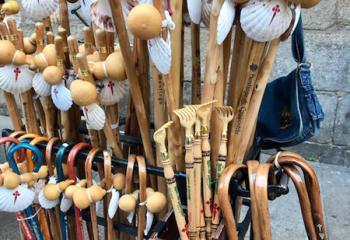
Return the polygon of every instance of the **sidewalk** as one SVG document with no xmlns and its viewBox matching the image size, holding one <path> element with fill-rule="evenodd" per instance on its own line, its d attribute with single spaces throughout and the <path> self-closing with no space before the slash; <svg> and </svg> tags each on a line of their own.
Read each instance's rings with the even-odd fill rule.
<svg viewBox="0 0 350 240">
<path fill-rule="evenodd" d="M 349 239 L 350 231 L 350 169 L 334 165 L 330 165 L 322 163 L 312 162 L 312 165 L 317 173 L 320 181 L 322 198 L 323 198 L 327 226 L 329 234 L 329 239 Z M 290 239 L 296 240 L 307 239 L 304 228 L 296 192 L 292 184 L 290 182 L 290 193 L 277 199 L 270 203 L 270 210 L 273 239 L 281 239 L 285 240 Z M 0 240 L 19 239 L 17 223 L 14 214 L 0 213 Z M 0 129 L 11 127 L 8 118 L 0 116 Z M 1 163 L 4 159 L 1 147 L 0 154 Z"/>
</svg>

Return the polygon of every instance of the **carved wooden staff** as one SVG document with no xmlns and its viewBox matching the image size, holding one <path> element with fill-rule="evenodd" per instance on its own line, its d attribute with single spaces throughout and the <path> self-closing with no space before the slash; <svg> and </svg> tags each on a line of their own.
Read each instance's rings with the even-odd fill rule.
<svg viewBox="0 0 350 240">
<path fill-rule="evenodd" d="M 51 96 L 46 96 L 48 97 L 44 97 L 43 101 L 44 103 L 46 127 L 46 133 L 49 138 L 54 137 L 56 134 L 56 129 L 57 125 L 56 110 L 54 104 L 53 104 Z M 44 47 L 45 37 L 45 33 L 44 24 L 39 22 L 35 24 L 36 41 L 37 53 L 41 53 L 43 51 Z"/>
<path fill-rule="evenodd" d="M 15 131 L 20 131 L 22 128 L 23 124 L 21 118 L 16 102 L 14 95 L 11 94 L 11 93 L 4 91 L 3 90 L 3 94 L 5 99 L 6 105 L 11 122 Z M 0 23 L 0 32 L 2 39 L 7 39 L 9 35 L 8 29 L 4 23 Z"/>
<path fill-rule="evenodd" d="M 120 1 L 116 0 L 109 0 L 110 2 L 113 18 L 113 20 L 116 26 L 117 32 L 119 39 L 121 50 L 125 64 L 127 74 L 130 85 L 130 89 L 133 100 L 138 121 L 146 158 L 151 165 L 156 165 L 152 150 L 149 128 L 149 123 L 147 119 L 144 115 L 145 107 L 141 92 L 140 87 L 138 83 L 137 76 L 134 70 L 134 63 L 132 57 L 132 53 L 129 40 L 126 29 Z M 151 184 L 152 188 L 156 188 L 156 181 L 151 179 Z"/>
<path fill-rule="evenodd" d="M 191 22 L 191 39 L 192 61 L 192 104 L 199 104 L 201 101 L 201 73 L 200 54 L 200 28 L 199 24 L 194 24 L 196 23 Z"/>
<path fill-rule="evenodd" d="M 25 119 L 25 123 L 27 132 L 32 133 L 40 134 L 40 131 L 36 116 L 36 114 L 34 106 L 32 90 L 31 89 L 26 92 L 21 94 L 20 95 L 21 101 L 23 106 L 23 110 Z M 13 19 L 8 19 L 7 24 L 9 29 L 9 33 L 17 37 L 13 38 L 13 42 L 17 49 L 21 50 L 22 48 L 23 50 L 23 35 L 21 38 L 17 30 L 16 23 L 17 22 Z"/>
<path fill-rule="evenodd" d="M 173 208 L 176 220 L 177 225 L 181 240 L 189 239 L 188 235 L 188 231 L 186 222 L 185 217 L 181 203 L 177 186 L 174 172 L 171 161 L 168 154 L 165 144 L 166 134 L 166 129 L 174 122 L 169 121 L 160 128 L 154 133 L 154 139 L 157 144 L 161 149 L 163 157 L 162 161 L 164 169 L 164 176 L 166 180 L 168 188 L 168 192 Z"/>
</svg>

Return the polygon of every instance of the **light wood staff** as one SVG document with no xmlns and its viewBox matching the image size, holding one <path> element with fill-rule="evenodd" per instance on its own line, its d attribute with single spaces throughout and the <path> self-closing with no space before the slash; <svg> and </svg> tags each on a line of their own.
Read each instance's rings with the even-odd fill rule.
<svg viewBox="0 0 350 240">
<path fill-rule="evenodd" d="M 192 104 L 199 104 L 201 101 L 201 71 L 200 46 L 200 28 L 199 24 L 194 24 L 196 23 L 191 22 L 191 39 L 192 61 Z"/>
<path fill-rule="evenodd" d="M 95 46 L 95 42 L 92 30 L 90 27 L 84 27 L 83 32 L 84 30 L 84 54 L 86 55 L 93 54 Z"/>
<path fill-rule="evenodd" d="M 174 164 L 176 165 L 176 169 L 180 171 L 185 171 L 185 165 L 183 160 L 182 151 L 181 137 L 180 132 L 180 124 L 177 118 L 173 118 L 173 111 L 179 108 L 178 102 L 176 99 L 174 85 L 172 77 L 171 70 L 170 69 L 170 73 L 163 76 L 164 83 L 165 89 L 166 101 L 168 113 L 168 118 L 174 121 L 173 127 L 170 130 L 168 138 L 172 140 L 169 143 L 169 154 L 173 160 L 175 160 Z M 164 11 L 163 1 L 159 0 L 155 0 L 154 5 L 160 13 L 163 19 L 165 18 Z M 163 37 L 165 40 L 167 36 L 167 32 L 163 32 Z M 172 54 L 172 60 L 173 58 L 173 52 Z M 172 61 L 172 65 L 174 64 Z"/>
<path fill-rule="evenodd" d="M 241 136 L 247 136 L 242 138 L 238 145 L 237 144 L 235 148 L 233 154 L 238 153 L 232 156 L 236 159 L 243 159 L 248 149 L 249 145 L 249 136 L 253 136 L 255 129 L 256 118 L 257 119 L 261 103 L 269 77 L 270 77 L 273 65 L 275 60 L 276 54 L 277 49 L 279 45 L 280 40 L 275 40 L 271 42 L 269 48 L 268 53 L 262 65 L 257 78 L 253 94 L 251 98 L 248 110 L 246 117 L 247 121 L 245 125 L 242 125 L 243 127 Z"/>
<path fill-rule="evenodd" d="M 40 131 L 36 116 L 35 108 L 34 107 L 32 90 L 31 89 L 26 92 L 20 94 L 21 101 L 22 103 L 24 116 L 25 120 L 26 130 L 29 134 L 30 133 L 40 134 Z M 9 33 L 14 36 L 16 36 L 12 41 L 17 49 L 19 50 L 23 49 L 23 35 L 22 38 L 21 38 L 17 31 L 16 22 L 15 20 L 10 18 L 9 20 L 8 18 L 7 24 L 9 29 Z"/>
<path fill-rule="evenodd" d="M 59 7 L 60 25 L 65 29 L 66 29 L 68 37 L 70 35 L 70 31 L 69 16 L 67 4 L 67 1 L 65 0 L 59 0 Z"/>
<path fill-rule="evenodd" d="M 134 62 L 132 58 L 132 53 L 129 40 L 126 29 L 120 1 L 116 0 L 109 0 L 110 2 L 113 18 L 113 20 L 116 25 L 117 33 L 119 38 L 119 42 L 121 50 L 125 64 L 127 74 L 130 85 L 130 89 L 134 104 L 138 122 L 139 123 L 140 131 L 145 153 L 146 158 L 149 164 L 156 165 L 152 150 L 149 128 L 149 123 L 147 119 L 144 115 L 145 107 L 137 77 L 137 76 L 134 70 Z M 151 184 L 152 188 L 156 189 L 156 184 L 151 178 Z"/>
<path fill-rule="evenodd" d="M 77 75 L 79 72 L 79 64 L 77 59 L 77 55 L 79 51 L 78 48 L 78 44 L 76 38 L 73 36 L 69 36 L 67 40 L 68 44 L 71 62 L 74 71 Z M 92 146 L 95 147 L 99 146 L 99 141 L 97 133 L 97 131 L 89 129 L 88 129 L 90 140 Z"/>
<path fill-rule="evenodd" d="M 218 16 L 222 5 L 225 0 L 213 0 L 211 12 L 210 17 L 209 36 L 208 43 L 206 61 L 205 70 L 204 83 L 203 92 L 201 102 L 205 103 L 212 100 L 214 96 L 215 85 L 217 81 L 217 70 L 219 62 L 219 55 L 218 46 L 216 41 Z"/>
<path fill-rule="evenodd" d="M 171 161 L 168 154 L 165 143 L 166 135 L 166 129 L 174 122 L 169 121 L 160 128 L 154 133 L 154 139 L 157 144 L 160 147 L 163 157 L 162 161 L 164 170 L 164 176 L 166 180 L 168 188 L 168 193 L 173 207 L 177 225 L 181 240 L 189 239 L 187 226 L 183 209 L 176 182 L 174 171 L 172 167 Z"/>
<path fill-rule="evenodd" d="M 49 138 L 55 137 L 56 133 L 55 127 L 56 128 L 57 127 L 56 114 L 56 109 L 52 101 L 51 95 L 43 98 L 45 112 L 44 110 L 46 125 L 46 133 Z M 44 24 L 40 22 L 35 24 L 36 41 L 37 53 L 41 53 L 43 51 L 44 47 L 45 37 L 45 33 Z"/>
<path fill-rule="evenodd" d="M 123 155 L 119 145 L 113 133 L 110 120 L 107 117 L 105 122 L 103 130 L 107 140 L 111 146 L 113 152 L 117 158 L 123 158 Z M 91 83 L 95 84 L 95 82 L 89 70 L 87 61 L 86 56 L 78 52 L 77 57 L 79 63 L 80 71 L 80 76 L 82 80 L 91 82 Z"/>
</svg>

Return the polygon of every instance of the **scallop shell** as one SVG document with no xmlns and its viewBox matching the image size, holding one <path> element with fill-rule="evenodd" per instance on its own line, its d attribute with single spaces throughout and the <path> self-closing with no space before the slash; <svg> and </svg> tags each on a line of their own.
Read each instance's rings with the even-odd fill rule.
<svg viewBox="0 0 350 240">
<path fill-rule="evenodd" d="M 128 81 L 115 81 L 107 79 L 106 79 L 102 81 L 98 81 L 96 85 L 97 85 L 100 90 L 99 92 L 100 100 L 101 104 L 105 106 L 109 106 L 119 102 L 127 93 L 128 91 Z"/>
<path fill-rule="evenodd" d="M 231 29 L 234 22 L 235 16 L 235 7 L 232 1 L 233 0 L 225 0 L 220 10 L 217 26 L 217 45 L 221 45 L 227 36 Z"/>
<path fill-rule="evenodd" d="M 41 20 L 44 18 L 48 17 L 55 12 L 59 5 L 59 0 L 25 0 L 23 1 L 22 2 L 22 10 L 27 17 L 37 20 Z"/>
<path fill-rule="evenodd" d="M 32 83 L 33 88 L 37 94 L 38 95 L 42 97 L 46 97 L 50 95 L 51 93 L 51 85 L 49 84 L 45 81 L 41 72 L 37 72 L 34 76 Z"/>
<path fill-rule="evenodd" d="M 147 210 L 146 219 L 146 225 L 144 230 L 144 234 L 147 235 L 148 235 L 149 232 L 152 226 L 153 221 L 154 217 L 154 214 Z"/>
<path fill-rule="evenodd" d="M 15 212 L 22 211 L 28 207 L 33 203 L 35 193 L 29 189 L 28 188 L 27 184 L 21 184 L 16 188 L 11 190 L 4 187 L 0 187 L 0 211 L 11 212 Z"/>
<path fill-rule="evenodd" d="M 70 90 L 65 87 L 64 81 L 61 82 L 61 83 L 57 85 L 53 85 L 51 88 L 51 97 L 55 106 L 60 110 L 63 111 L 68 111 L 72 105 L 73 103 L 71 95 Z"/>
<path fill-rule="evenodd" d="M 113 219 L 118 208 L 120 195 L 119 191 L 115 190 L 117 189 L 112 189 L 112 197 L 109 204 L 108 209 L 108 215 L 110 219 Z"/>
<path fill-rule="evenodd" d="M 170 70 L 172 57 L 171 50 L 170 34 L 169 33 L 166 42 L 162 37 L 158 37 L 148 40 L 148 51 L 151 59 L 154 64 L 159 71 L 163 74 L 168 74 Z"/>
<path fill-rule="evenodd" d="M 18 94 L 23 93 L 31 89 L 32 85 L 32 80 L 34 76 L 35 73 L 33 71 L 29 70 L 28 66 L 24 65 L 20 66 L 8 65 L 1 68 L 0 69 L 0 88 L 4 90 L 13 94 Z"/>
<path fill-rule="evenodd" d="M 110 5 L 108 0 L 98 0 L 92 4 L 90 9 L 92 22 L 98 27 L 106 31 L 111 32 L 115 32 L 115 28 L 114 24 Z"/>
<path fill-rule="evenodd" d="M 129 213 L 127 217 L 128 222 L 131 224 L 133 220 L 135 213 L 135 211 L 133 211 Z"/>
<path fill-rule="evenodd" d="M 209 26 L 210 20 L 210 16 L 212 4 L 212 0 L 203 0 L 202 7 L 201 19 L 203 24 L 207 27 Z"/>
<path fill-rule="evenodd" d="M 46 180 L 44 179 L 39 179 L 34 185 L 31 189 L 35 194 L 35 197 L 33 202 L 39 204 L 39 198 L 38 198 L 41 191 L 44 189 Z"/>
<path fill-rule="evenodd" d="M 83 107 L 83 111 L 87 125 L 88 128 L 91 129 L 95 130 L 99 130 L 103 129 L 105 122 L 106 116 L 104 111 L 98 104 L 94 103 L 87 106 Z"/>
<path fill-rule="evenodd" d="M 287 30 L 291 22 L 293 14 L 287 1 L 283 0 L 251 0 L 242 8 L 240 16 L 240 20 L 241 26 L 246 35 L 250 38 L 256 41 L 261 42 L 265 42 L 270 41 L 279 37 Z"/>
<path fill-rule="evenodd" d="M 87 22 L 91 23 L 91 12 L 90 14 L 91 9 L 91 5 L 95 2 L 97 1 L 95 0 L 79 0 L 80 6 L 81 6 L 80 11 L 83 17 L 83 18 L 87 20 Z"/>
<path fill-rule="evenodd" d="M 199 24 L 201 19 L 201 9 L 202 7 L 201 0 L 191 0 L 187 1 L 187 6 L 189 14 L 190 17 L 192 22 L 196 24 Z"/>
<path fill-rule="evenodd" d="M 63 196 L 61 200 L 60 206 L 60 210 L 63 212 L 67 212 L 71 207 L 73 204 L 73 203 L 72 199 L 68 198 L 64 193 Z"/>
<path fill-rule="evenodd" d="M 43 189 L 42 191 L 40 191 L 38 199 L 39 199 L 39 202 L 42 208 L 43 207 L 45 209 L 51 209 L 58 205 L 59 203 L 59 199 L 57 199 L 52 201 L 48 200 L 45 196 L 44 191 Z"/>
</svg>

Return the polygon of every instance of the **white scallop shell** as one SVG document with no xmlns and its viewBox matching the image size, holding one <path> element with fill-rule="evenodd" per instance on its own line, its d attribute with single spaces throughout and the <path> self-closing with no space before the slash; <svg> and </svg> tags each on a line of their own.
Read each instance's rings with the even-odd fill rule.
<svg viewBox="0 0 350 240">
<path fill-rule="evenodd" d="M 259 42 L 265 42 L 270 41 L 279 37 L 287 30 L 290 25 L 293 16 L 292 11 L 289 6 L 288 1 L 282 0 L 251 0 L 245 5 L 244 5 L 241 11 L 240 18 L 241 27 L 247 36 L 252 39 Z"/>
<path fill-rule="evenodd" d="M 108 209 L 108 215 L 110 219 L 113 219 L 118 208 L 120 195 L 120 192 L 115 189 L 112 189 L 112 197 L 109 204 Z"/>
<path fill-rule="evenodd" d="M 232 1 L 233 0 L 225 0 L 220 10 L 220 11 L 217 24 L 217 44 L 221 45 L 227 36 L 231 29 L 235 18 L 235 7 Z"/>
<path fill-rule="evenodd" d="M 39 194 L 43 189 L 44 189 L 46 181 L 45 179 L 39 179 L 31 188 L 31 189 L 34 193 L 35 195 L 34 200 L 33 202 L 38 204 L 39 202 L 39 198 L 38 200 Z"/>
<path fill-rule="evenodd" d="M 29 69 L 27 65 L 17 66 L 11 65 L 7 65 L 1 68 L 0 69 L 0 88 L 4 90 L 13 94 L 18 94 L 23 93 L 31 89 L 32 85 L 32 80 L 34 76 L 35 73 Z"/>
<path fill-rule="evenodd" d="M 38 199 L 39 199 L 39 204 L 45 209 L 51 209 L 53 208 L 59 204 L 59 199 L 53 200 L 54 201 L 49 200 L 45 197 L 44 190 L 43 190 L 41 191 L 40 191 Z"/>
<path fill-rule="evenodd" d="M 87 125 L 87 127 L 88 129 L 99 130 L 103 129 L 105 122 L 106 116 L 104 111 L 98 104 L 94 103 L 83 107 L 83 111 Z"/>
<path fill-rule="evenodd" d="M 202 5 L 201 0 L 191 0 L 187 1 L 187 6 L 189 14 L 190 17 L 192 22 L 196 24 L 199 24 L 201 19 L 201 11 Z"/>
<path fill-rule="evenodd" d="M 91 23 L 91 12 L 90 14 L 91 5 L 95 2 L 97 1 L 95 0 L 79 0 L 80 6 L 81 6 L 80 11 L 82 15 L 82 16 L 86 21 L 87 19 L 87 22 Z"/>
<path fill-rule="evenodd" d="M 144 230 L 144 234 L 147 235 L 150 230 L 151 229 L 154 217 L 154 214 L 151 212 L 147 210 L 146 219 L 146 225 Z"/>
<path fill-rule="evenodd" d="M 129 213 L 127 217 L 128 222 L 131 224 L 133 220 L 135 213 L 135 211 L 133 211 Z"/>
<path fill-rule="evenodd" d="M 21 184 L 16 188 L 11 190 L 4 187 L 0 187 L 0 211 L 11 212 L 15 212 L 22 211 L 28 207 L 33 203 L 35 193 L 29 189 L 27 185 L 28 184 Z"/>
<path fill-rule="evenodd" d="M 105 106 L 109 106 L 119 102 L 126 94 L 128 91 L 128 81 L 115 81 L 108 79 L 106 79 L 102 81 L 98 81 L 96 84 L 100 89 L 99 93 L 100 99 L 101 104 Z"/>
<path fill-rule="evenodd" d="M 115 32 L 115 28 L 114 24 L 110 5 L 108 0 L 98 0 L 92 4 L 90 9 L 92 22 L 98 27 L 106 31 L 111 32 Z"/>
<path fill-rule="evenodd" d="M 63 212 L 67 212 L 71 207 L 73 204 L 73 203 L 72 199 L 68 198 L 64 193 L 63 196 L 61 200 L 60 206 L 60 210 Z"/>
<path fill-rule="evenodd" d="M 207 27 L 209 26 L 211 10 L 212 6 L 212 0 L 203 0 L 202 6 L 201 17 L 202 23 Z"/>
<path fill-rule="evenodd" d="M 51 90 L 51 97 L 55 106 L 60 110 L 63 111 L 68 111 L 72 105 L 73 103 L 70 90 L 65 87 L 64 81 L 57 85 L 52 85 Z"/>
<path fill-rule="evenodd" d="M 44 18 L 48 17 L 55 12 L 59 5 L 59 0 L 26 0 L 22 1 L 22 11 L 24 12 L 25 16 L 36 20 L 41 20 Z"/>
<path fill-rule="evenodd" d="M 162 37 L 158 37 L 148 40 L 148 51 L 151 59 L 154 64 L 159 71 L 163 74 L 168 74 L 170 70 L 171 64 L 172 55 L 171 52 L 171 46 L 170 35 L 168 31 L 168 36 L 166 40 L 166 42 Z"/>
<path fill-rule="evenodd" d="M 46 82 L 43 77 L 43 75 L 41 72 L 37 72 L 34 76 L 32 83 L 33 88 L 37 94 L 38 95 L 42 97 L 46 97 L 50 95 L 51 93 L 51 85 Z"/>
</svg>

